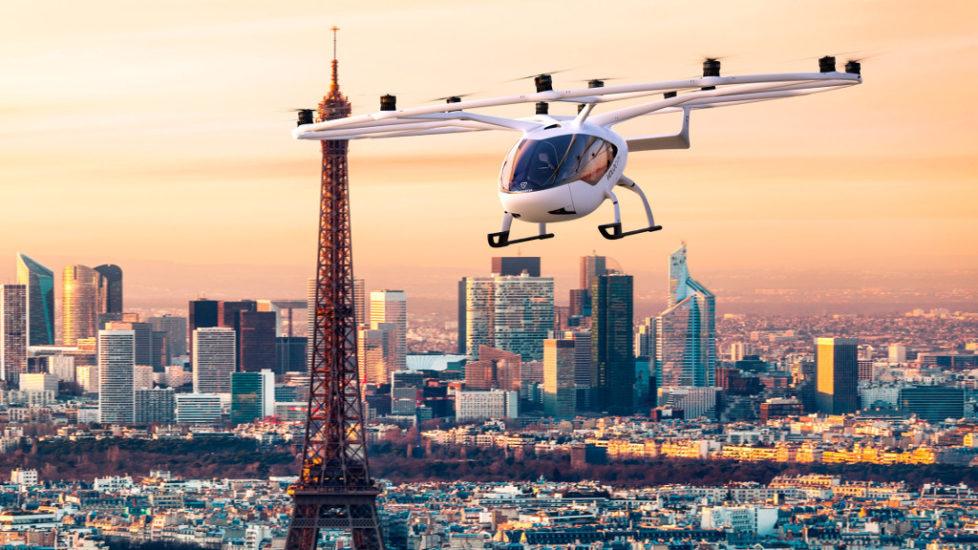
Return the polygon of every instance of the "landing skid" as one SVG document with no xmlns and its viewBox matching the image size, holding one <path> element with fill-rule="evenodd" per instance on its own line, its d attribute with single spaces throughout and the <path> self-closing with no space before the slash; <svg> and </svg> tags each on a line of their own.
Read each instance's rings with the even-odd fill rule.
<svg viewBox="0 0 978 550">
<path fill-rule="evenodd" d="M 509 239 L 511 225 L 514 218 L 512 214 L 504 212 L 502 227 L 500 232 L 487 234 L 488 245 L 493 248 L 501 248 L 509 245 L 537 240 L 551 239 L 555 236 L 553 233 L 547 233 L 545 223 L 538 223 L 539 234 L 535 236 L 526 237 L 515 239 Z"/>
<path fill-rule="evenodd" d="M 612 202 L 614 209 L 615 222 L 611 223 L 599 225 L 598 229 L 600 233 L 605 239 L 612 240 L 617 240 L 632 235 L 648 232 L 654 232 L 662 229 L 662 226 L 655 224 L 650 204 L 641 188 L 632 180 L 623 175 L 616 185 L 621 186 L 637 194 L 643 202 L 649 225 L 643 228 L 627 231 L 623 231 L 622 227 L 620 209 L 617 197 L 612 190 L 607 191 L 607 196 Z"/>
<path fill-rule="evenodd" d="M 620 222 L 604 224 L 598 226 L 599 231 L 604 238 L 610 240 L 617 240 L 628 236 L 646 232 L 654 232 L 662 229 L 662 225 L 654 225 L 649 227 L 627 231 L 622 231 L 622 226 Z"/>
<path fill-rule="evenodd" d="M 509 230 L 495 233 L 491 233 L 487 235 L 489 246 L 495 248 L 501 248 L 509 245 L 531 241 L 549 239 L 555 237 L 555 234 L 551 233 L 547 233 L 534 236 L 515 239 L 509 239 Z"/>
</svg>

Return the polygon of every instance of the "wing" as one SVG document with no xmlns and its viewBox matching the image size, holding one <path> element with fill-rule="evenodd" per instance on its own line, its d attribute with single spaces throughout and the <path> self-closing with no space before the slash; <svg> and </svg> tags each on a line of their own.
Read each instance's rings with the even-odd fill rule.
<svg viewBox="0 0 978 550">
<path fill-rule="evenodd" d="M 821 73 L 787 73 L 721 77 L 715 76 L 691 79 L 585 88 L 541 91 L 537 93 L 462 101 L 371 113 L 298 126 L 293 132 L 294 138 L 321 140 L 401 137 L 497 130 L 528 132 L 553 122 L 553 118 L 546 117 L 515 119 L 476 113 L 471 110 L 511 105 L 544 102 L 570 102 L 594 106 L 605 103 L 646 98 L 662 94 L 661 98 L 599 114 L 591 114 L 592 108 L 582 111 L 579 120 L 589 116 L 588 122 L 609 127 L 629 119 L 653 113 L 714 107 L 803 95 L 861 83 L 861 75 L 833 71 Z"/>
</svg>

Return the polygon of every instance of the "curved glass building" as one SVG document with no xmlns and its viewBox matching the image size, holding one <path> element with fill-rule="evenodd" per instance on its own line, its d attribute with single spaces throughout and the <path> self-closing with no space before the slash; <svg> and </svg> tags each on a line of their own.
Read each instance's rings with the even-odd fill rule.
<svg viewBox="0 0 978 550">
<path fill-rule="evenodd" d="M 55 345 L 54 275 L 51 270 L 24 254 L 20 253 L 17 256 L 17 282 L 27 286 L 28 304 L 28 338 L 30 346 Z"/>
</svg>

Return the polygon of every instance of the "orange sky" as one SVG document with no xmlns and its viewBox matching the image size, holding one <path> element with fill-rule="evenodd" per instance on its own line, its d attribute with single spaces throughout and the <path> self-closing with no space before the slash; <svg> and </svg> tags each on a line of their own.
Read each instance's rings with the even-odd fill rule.
<svg viewBox="0 0 978 550">
<path fill-rule="evenodd" d="M 978 4 L 966 2 L 545 2 L 541 1 L 441 2 L 234 1 L 135 3 L 124 1 L 63 2 L 10 0 L 0 5 L 0 260 L 0 281 L 13 278 L 14 251 L 25 251 L 59 272 L 65 263 L 120 263 L 127 271 L 131 292 L 145 296 L 210 294 L 299 295 L 314 257 L 318 148 L 291 140 L 292 107 L 315 105 L 327 85 L 328 26 L 340 25 L 341 84 L 359 112 L 376 110 L 376 96 L 395 92 L 402 106 L 453 93 L 476 91 L 483 95 L 529 90 L 532 83 L 506 81 L 536 71 L 572 68 L 554 77 L 557 86 L 593 76 L 619 76 L 627 82 L 695 76 L 703 55 L 724 56 L 724 74 L 815 69 L 820 54 L 853 51 L 865 56 L 863 86 L 806 98 L 694 113 L 691 150 L 634 154 L 627 171 L 648 193 L 664 231 L 612 243 L 601 239 L 595 227 L 610 220 L 610 208 L 584 220 L 552 226 L 557 239 L 520 246 L 523 254 L 544 256 L 545 268 L 570 285 L 579 255 L 595 250 L 616 258 L 627 271 L 665 277 L 666 254 L 685 238 L 699 278 L 726 270 L 844 270 L 877 266 L 890 270 L 978 270 L 978 30 Z M 486 271 L 491 252 L 484 234 L 498 229 L 500 215 L 495 182 L 499 161 L 517 136 L 500 133 L 354 142 L 351 148 L 356 272 L 383 286 L 419 286 L 455 276 Z M 621 128 L 628 133 L 669 128 L 678 121 L 655 116 Z M 637 224 L 638 204 L 626 204 L 626 214 Z M 527 106 L 500 113 L 531 114 Z"/>
</svg>

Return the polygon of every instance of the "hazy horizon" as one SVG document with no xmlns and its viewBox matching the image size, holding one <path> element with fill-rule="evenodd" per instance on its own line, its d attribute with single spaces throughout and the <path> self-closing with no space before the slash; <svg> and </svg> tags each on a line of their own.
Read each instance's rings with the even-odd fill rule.
<svg viewBox="0 0 978 550">
<path fill-rule="evenodd" d="M 13 1 L 0 6 L 0 84 L 0 283 L 14 278 L 14 252 L 24 251 L 58 273 L 68 263 L 117 263 L 125 269 L 129 304 L 177 304 L 200 294 L 233 298 L 301 296 L 315 257 L 319 156 L 316 144 L 293 142 L 294 107 L 316 105 L 327 86 L 329 26 L 340 25 L 340 80 L 357 113 L 376 110 L 376 96 L 394 92 L 403 106 L 474 89 L 479 97 L 530 89 L 531 82 L 506 82 L 531 72 L 572 68 L 554 75 L 555 86 L 577 85 L 584 77 L 617 76 L 624 82 L 694 76 L 704 55 L 723 56 L 724 74 L 815 69 L 819 54 L 863 56 L 864 85 L 813 97 L 693 113 L 691 150 L 632 154 L 627 173 L 644 187 L 665 230 L 612 243 L 600 238 L 595 227 L 610 220 L 610 206 L 585 219 L 551 226 L 558 238 L 498 251 L 486 247 L 485 234 L 500 227 L 496 182 L 499 163 L 516 136 L 505 133 L 354 142 L 350 152 L 356 273 L 375 287 L 404 287 L 417 298 L 452 297 L 458 276 L 487 272 L 493 255 L 538 255 L 557 280 L 559 303 L 576 279 L 577 258 L 593 251 L 614 258 L 636 277 L 639 301 L 664 294 L 667 255 L 683 240 L 689 242 L 691 270 L 719 293 L 721 311 L 753 296 L 776 303 L 782 290 L 837 292 L 843 303 L 941 304 L 973 304 L 978 287 L 978 115 L 971 104 L 978 89 L 978 35 L 973 31 L 978 5 L 838 2 L 717 4 L 706 18 L 691 18 L 685 2 L 623 2 L 604 10 L 573 1 L 560 10 L 516 0 L 468 6 L 438 3 L 348 3 L 329 7 L 310 0 L 272 6 L 262 2 L 186 2 L 136 6 L 110 1 L 70 4 Z M 678 122 L 668 116 L 622 127 L 627 134 L 672 128 Z M 640 223 L 639 204 L 623 196 L 627 225 Z M 579 27 L 582 9 L 589 13 L 588 31 L 576 36 L 566 30 Z M 547 25 L 512 25 L 516 17 L 548 21 Z M 514 232 L 533 231 L 518 223 Z"/>
</svg>

